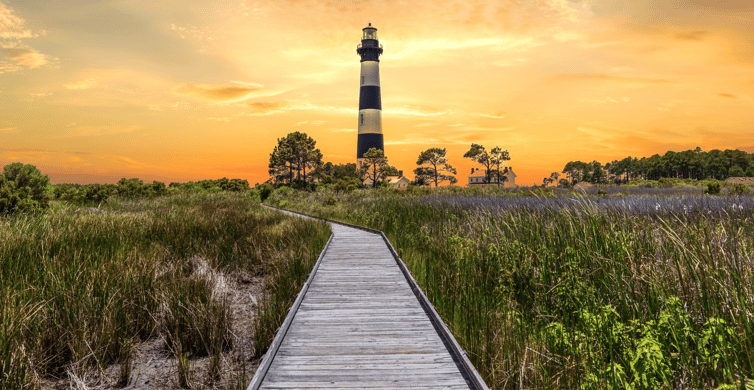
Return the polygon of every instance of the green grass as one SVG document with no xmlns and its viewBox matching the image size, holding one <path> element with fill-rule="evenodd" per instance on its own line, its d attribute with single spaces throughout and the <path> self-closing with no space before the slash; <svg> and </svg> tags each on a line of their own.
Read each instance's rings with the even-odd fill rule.
<svg viewBox="0 0 754 390">
<path fill-rule="evenodd" d="M 99 208 L 83 208 L 57 202 L 47 213 L 0 218 L 0 389 L 38 388 L 41 377 L 64 377 L 71 364 L 84 368 L 104 369 L 108 364 L 121 363 L 121 381 L 127 382 L 133 343 L 159 335 L 164 336 L 173 355 L 181 357 L 214 356 L 231 347 L 229 307 L 217 289 L 218 275 L 242 270 L 252 274 L 263 274 L 274 287 L 279 274 L 289 278 L 287 264 L 313 264 L 330 234 L 325 224 L 293 219 L 260 207 L 246 193 L 188 194 L 133 200 L 111 198 Z M 273 332 L 279 324 L 267 323 L 260 327 L 260 332 Z M 306 276 L 309 270 L 299 266 L 298 271 Z M 263 350 L 267 345 L 259 344 L 256 348 Z"/>
<path fill-rule="evenodd" d="M 577 197 L 520 197 L 520 190 L 511 197 L 495 190 L 483 197 L 466 197 L 480 190 L 442 189 L 438 191 L 358 191 L 348 194 L 323 191 L 312 193 L 275 191 L 266 202 L 275 205 L 286 202 L 288 208 L 383 230 L 490 387 L 494 389 L 533 388 L 563 389 L 578 388 L 741 388 L 754 385 L 754 293 L 751 288 L 754 277 L 754 197 L 707 197 L 657 190 L 663 196 Z"/>
</svg>

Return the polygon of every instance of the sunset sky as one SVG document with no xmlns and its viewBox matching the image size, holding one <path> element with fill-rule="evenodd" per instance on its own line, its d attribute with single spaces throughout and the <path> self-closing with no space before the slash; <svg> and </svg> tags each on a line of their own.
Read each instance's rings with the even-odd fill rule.
<svg viewBox="0 0 754 390">
<path fill-rule="evenodd" d="M 360 65 L 356 49 L 363 28 L 371 21 L 385 50 L 380 60 L 384 146 L 390 163 L 410 174 L 422 149 L 444 147 L 462 185 L 474 163 L 462 157 L 472 142 L 509 150 L 518 184 L 538 183 L 571 160 L 602 161 L 690 149 L 738 149 L 754 152 L 754 3 L 750 0 L 481 0 L 269 1 L 151 0 L 0 0 L 0 165 L 20 161 L 35 165 L 54 182 L 113 183 L 123 176 L 168 182 L 226 177 L 248 179 L 251 184 L 266 181 L 268 158 L 278 138 L 297 130 L 314 137 L 327 162 L 355 163 Z"/>
</svg>

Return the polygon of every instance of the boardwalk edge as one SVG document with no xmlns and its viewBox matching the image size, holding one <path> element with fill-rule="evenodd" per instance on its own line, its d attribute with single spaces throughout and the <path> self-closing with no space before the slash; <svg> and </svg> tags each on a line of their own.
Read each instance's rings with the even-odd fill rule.
<svg viewBox="0 0 754 390">
<path fill-rule="evenodd" d="M 320 264 L 326 253 L 334 236 L 332 233 L 320 254 L 307 279 L 292 306 L 289 310 L 287 315 L 282 325 L 277 331 L 272 343 L 263 357 L 261 362 L 246 390 L 258 390 L 264 379 L 290 326 L 307 291 L 318 269 Z"/>
<path fill-rule="evenodd" d="M 423 291 L 416 282 L 403 261 L 399 256 L 390 242 L 382 231 L 362 226 L 315 216 L 299 212 L 266 205 L 261 206 L 298 215 L 305 217 L 325 221 L 330 223 L 334 223 L 380 235 L 387 245 L 391 253 L 398 264 L 412 290 L 429 316 L 432 323 L 454 359 L 458 359 L 462 374 L 466 379 L 473 390 L 489 390 L 489 388 L 468 358 L 467 354 L 456 340 Z M 246 390 L 257 390 L 250 385 Z M 325 249 L 329 246 L 329 240 L 328 243 Z M 299 296 L 303 299 L 303 294 Z M 313 271 L 310 277 L 313 277 Z M 319 263 L 319 259 L 317 263 L 316 267 Z"/>
</svg>

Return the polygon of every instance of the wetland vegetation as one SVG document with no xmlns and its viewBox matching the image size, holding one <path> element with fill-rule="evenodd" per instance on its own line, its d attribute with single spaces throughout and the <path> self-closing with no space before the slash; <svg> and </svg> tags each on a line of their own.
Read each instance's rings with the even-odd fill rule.
<svg viewBox="0 0 754 390">
<path fill-rule="evenodd" d="M 415 277 L 492 389 L 535 388 L 541 389 L 600 388 L 650 389 L 659 388 L 751 388 L 754 370 L 754 294 L 752 288 L 754 273 L 754 198 L 723 187 L 724 196 L 705 196 L 703 187 L 656 188 L 657 182 L 636 186 L 589 187 L 588 193 L 562 189 L 509 190 L 449 187 L 433 190 L 420 188 L 343 191 L 321 188 L 314 192 L 294 191 L 283 186 L 270 193 L 266 203 L 328 218 L 368 226 L 385 232 Z"/>
<path fill-rule="evenodd" d="M 104 373 L 108 367 L 117 366 L 119 371 L 114 377 L 100 379 L 101 384 L 128 385 L 135 345 L 149 339 L 164 338 L 167 353 L 175 357 L 175 383 L 182 387 L 211 387 L 228 369 L 227 354 L 238 340 L 231 334 L 232 315 L 224 288 L 239 275 L 264 277 L 268 293 L 259 297 L 262 314 L 254 322 L 254 350 L 237 357 L 245 368 L 250 359 L 263 353 L 330 235 L 329 228 L 323 223 L 298 220 L 260 207 L 258 194 L 253 191 L 179 191 L 172 194 L 130 197 L 110 193 L 104 201 L 88 202 L 79 195 L 79 202 L 52 200 L 47 210 L 0 216 L 0 389 L 38 388 L 47 379 L 68 378 L 73 386 L 85 372 Z M 207 355 L 211 359 L 205 377 L 191 377 L 190 366 L 192 359 Z M 247 372 L 234 379 L 238 388 L 245 388 L 252 376 Z"/>
</svg>

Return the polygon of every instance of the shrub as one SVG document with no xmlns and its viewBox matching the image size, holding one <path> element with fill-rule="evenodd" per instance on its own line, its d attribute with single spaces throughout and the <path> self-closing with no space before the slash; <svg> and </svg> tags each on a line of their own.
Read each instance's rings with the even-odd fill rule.
<svg viewBox="0 0 754 390">
<path fill-rule="evenodd" d="M 601 189 L 600 188 L 597 192 L 597 195 L 600 196 L 606 196 L 606 194 L 607 194 L 605 190 Z"/>
<path fill-rule="evenodd" d="M 105 201 L 110 197 L 118 193 L 118 189 L 115 185 L 109 184 L 89 184 L 91 185 L 81 186 L 71 199 L 72 200 L 79 204 L 83 204 L 100 203 Z"/>
<path fill-rule="evenodd" d="M 268 184 L 262 184 L 259 188 L 261 201 L 263 202 L 270 196 L 274 189 L 272 185 Z"/>
<path fill-rule="evenodd" d="M 3 171 L 0 175 L 0 214 L 6 214 L 29 211 L 39 211 L 48 208 L 49 204 L 49 195 L 46 190 L 49 181 L 49 177 L 43 174 L 33 165 L 17 162 L 5 166 Z"/>
<path fill-rule="evenodd" d="M 71 184 L 66 183 L 62 184 L 58 184 L 53 186 L 53 195 L 55 199 L 62 200 L 72 200 L 76 193 L 78 188 L 80 186 L 76 184 Z"/>
<path fill-rule="evenodd" d="M 336 200 L 334 196 L 329 196 L 321 203 L 326 206 L 333 206 L 336 204 Z"/>
<path fill-rule="evenodd" d="M 117 184 L 117 190 L 119 195 L 125 197 L 133 197 L 142 196 L 145 194 L 146 190 L 145 186 L 142 180 L 135 178 L 127 179 L 124 177 L 119 180 Z"/>
<path fill-rule="evenodd" d="M 712 182 L 707 184 L 707 189 L 703 192 L 706 194 L 712 195 L 716 195 L 720 194 L 720 190 L 721 186 L 718 182 Z"/>
<path fill-rule="evenodd" d="M 349 193 L 355 190 L 363 187 L 362 182 L 358 178 L 352 177 L 346 177 L 344 178 L 338 179 L 333 182 L 333 190 L 337 191 Z"/>
<path fill-rule="evenodd" d="M 740 183 L 735 183 L 731 189 L 731 194 L 738 195 L 744 195 L 749 193 L 749 189 L 747 185 Z"/>
</svg>

